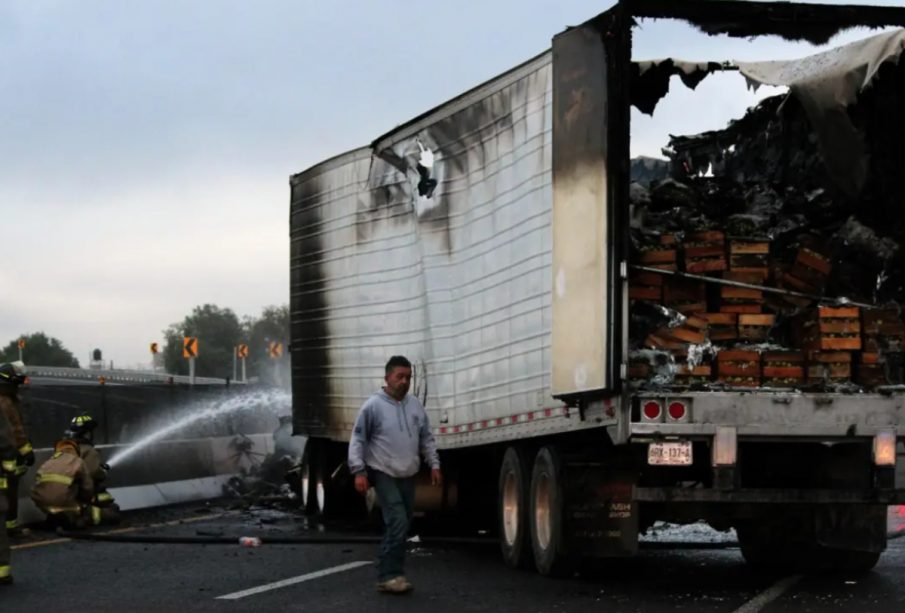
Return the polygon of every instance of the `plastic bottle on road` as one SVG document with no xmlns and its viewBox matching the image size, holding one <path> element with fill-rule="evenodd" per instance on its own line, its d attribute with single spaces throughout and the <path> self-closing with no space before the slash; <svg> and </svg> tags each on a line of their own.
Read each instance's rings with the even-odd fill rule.
<svg viewBox="0 0 905 613">
<path fill-rule="evenodd" d="M 262 540 L 257 537 L 252 537 L 244 536 L 239 538 L 239 545 L 246 547 L 258 547 L 262 545 Z"/>
</svg>

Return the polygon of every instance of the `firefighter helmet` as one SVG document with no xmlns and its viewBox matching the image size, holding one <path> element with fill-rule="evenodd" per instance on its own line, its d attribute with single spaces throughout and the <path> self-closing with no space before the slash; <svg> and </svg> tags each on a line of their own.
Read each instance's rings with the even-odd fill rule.
<svg viewBox="0 0 905 613">
<path fill-rule="evenodd" d="M 72 419 L 68 431 L 78 436 L 90 435 L 97 426 L 97 422 L 87 413 L 84 413 Z"/>
<path fill-rule="evenodd" d="M 17 385 L 24 383 L 26 379 L 26 368 L 23 362 L 19 361 L 17 361 L 10 363 L 6 363 L 0 364 L 0 382 Z"/>
</svg>

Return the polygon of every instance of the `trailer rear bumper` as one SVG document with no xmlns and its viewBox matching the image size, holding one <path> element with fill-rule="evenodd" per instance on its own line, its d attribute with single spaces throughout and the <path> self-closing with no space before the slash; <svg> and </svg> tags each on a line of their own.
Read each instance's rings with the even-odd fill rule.
<svg viewBox="0 0 905 613">
<path fill-rule="evenodd" d="M 854 491 L 815 489 L 752 489 L 724 490 L 701 488 L 657 487 L 637 487 L 633 488 L 633 502 L 662 503 L 714 503 L 737 504 L 858 504 L 875 505 L 879 504 L 892 505 L 905 504 L 905 489 Z"/>
</svg>

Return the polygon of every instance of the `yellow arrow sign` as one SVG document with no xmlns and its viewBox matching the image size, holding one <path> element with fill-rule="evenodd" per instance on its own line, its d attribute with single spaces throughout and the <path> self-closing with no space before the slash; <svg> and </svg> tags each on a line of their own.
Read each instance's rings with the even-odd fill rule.
<svg viewBox="0 0 905 613">
<path fill-rule="evenodd" d="M 269 351 L 270 357 L 275 359 L 281 357 L 283 354 L 283 343 L 281 342 L 272 341 L 269 345 Z"/>
<path fill-rule="evenodd" d="M 237 356 L 240 358 L 247 358 L 248 354 L 248 344 L 239 344 L 237 347 Z"/>
<path fill-rule="evenodd" d="M 20 338 L 17 344 L 19 349 L 24 349 L 26 344 L 26 342 L 24 338 Z"/>
<path fill-rule="evenodd" d="M 150 353 L 155 354 L 159 353 L 159 346 L 157 342 L 154 342 L 150 343 Z"/>
<path fill-rule="evenodd" d="M 197 357 L 198 353 L 198 341 L 197 337 L 184 337 L 183 348 L 183 358 L 192 358 Z"/>
</svg>

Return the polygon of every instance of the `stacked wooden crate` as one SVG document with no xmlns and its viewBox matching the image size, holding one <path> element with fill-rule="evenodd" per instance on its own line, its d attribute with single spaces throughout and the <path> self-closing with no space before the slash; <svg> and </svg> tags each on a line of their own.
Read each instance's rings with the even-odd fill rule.
<svg viewBox="0 0 905 613">
<path fill-rule="evenodd" d="M 769 387 L 802 387 L 806 381 L 806 357 L 803 351 L 790 351 L 767 351 L 762 354 L 762 376 L 763 385 Z"/>
<path fill-rule="evenodd" d="M 852 352 L 838 351 L 809 351 L 807 355 L 808 370 L 807 375 L 807 383 L 812 384 L 836 384 L 851 381 L 852 375 Z"/>
<path fill-rule="evenodd" d="M 670 277 L 664 285 L 663 290 L 663 304 L 669 308 L 683 314 L 689 315 L 707 312 L 707 290 L 705 282 Z"/>
<path fill-rule="evenodd" d="M 759 387 L 761 383 L 761 355 L 758 351 L 726 349 L 719 352 L 716 357 L 716 374 L 717 380 L 735 387 Z"/>
<path fill-rule="evenodd" d="M 903 383 L 902 354 L 905 350 L 905 327 L 897 308 L 864 309 L 861 314 L 862 332 L 862 352 L 857 358 L 854 379 L 861 386 L 872 387 Z"/>
<path fill-rule="evenodd" d="M 829 258 L 817 250 L 806 247 L 800 247 L 797 251 L 794 262 L 790 268 L 778 275 L 778 287 L 801 293 L 818 296 L 823 294 L 832 268 Z M 813 300 L 804 297 L 784 296 L 784 300 L 796 306 L 805 307 L 813 304 Z"/>
<path fill-rule="evenodd" d="M 629 298 L 633 300 L 645 300 L 650 302 L 663 303 L 663 294 L 664 276 L 656 273 L 646 272 L 639 272 L 632 276 L 629 286 Z"/>
<path fill-rule="evenodd" d="M 734 341 L 739 338 L 738 323 L 738 319 L 739 315 L 735 313 L 701 313 L 697 316 L 708 322 L 708 338 L 713 342 L 724 342 Z"/>
<path fill-rule="evenodd" d="M 674 271 L 678 270 L 678 244 L 675 235 L 665 234 L 659 237 L 658 244 L 649 245 L 641 250 L 638 256 L 638 263 L 644 266 L 670 271 Z"/>
<path fill-rule="evenodd" d="M 861 334 L 860 307 L 832 307 L 820 306 L 806 312 L 797 322 L 793 329 L 796 345 L 804 349 L 814 351 L 859 351 L 861 347 Z"/>
<path fill-rule="evenodd" d="M 684 264 L 684 270 L 690 273 L 699 273 L 723 271 L 728 269 L 726 254 L 726 241 L 725 234 L 720 231 L 707 231 L 688 234 L 683 242 Z"/>
<path fill-rule="evenodd" d="M 766 281 L 770 275 L 769 242 L 748 240 L 732 240 L 729 244 L 729 271 L 738 275 L 748 275 L 759 283 Z"/>
<path fill-rule="evenodd" d="M 833 265 L 815 243 L 797 247 L 792 264 L 781 266 L 770 260 L 769 241 L 728 239 L 722 231 L 688 233 L 680 243 L 674 235 L 665 235 L 638 255 L 641 265 L 719 278 L 748 286 L 775 287 L 809 295 L 813 297 L 768 294 L 759 288 L 734 285 L 710 285 L 702 281 L 641 272 L 631 274 L 630 299 L 659 303 L 686 316 L 683 325 L 660 329 L 646 337 L 644 346 L 671 354 L 676 362 L 675 384 L 686 385 L 716 381 L 735 386 L 802 387 L 855 381 L 865 387 L 905 383 L 905 326 L 897 309 L 863 309 L 849 306 L 835 307 L 817 306 L 817 297 L 824 292 Z M 687 361 L 690 346 L 709 343 L 716 345 L 714 364 Z M 788 340 L 789 349 L 760 351 L 752 345 Z M 799 315 L 779 328 L 776 313 L 788 315 L 790 303 Z M 642 378 L 650 370 L 634 364 L 629 371 L 632 378 Z"/>
</svg>

